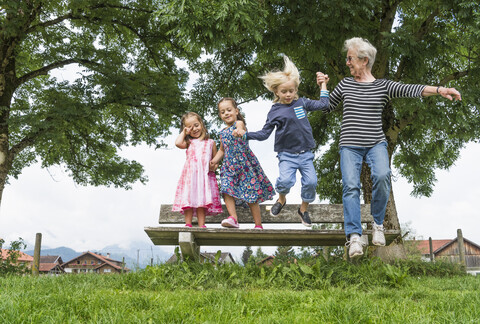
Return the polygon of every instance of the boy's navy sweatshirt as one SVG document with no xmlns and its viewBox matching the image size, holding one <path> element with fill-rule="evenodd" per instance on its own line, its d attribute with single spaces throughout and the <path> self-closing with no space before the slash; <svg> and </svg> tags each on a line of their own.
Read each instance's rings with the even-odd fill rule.
<svg viewBox="0 0 480 324">
<path fill-rule="evenodd" d="M 303 97 L 293 101 L 289 104 L 285 104 L 275 103 L 272 107 L 267 116 L 267 120 L 262 130 L 255 132 L 246 132 L 247 140 L 257 140 L 262 141 L 267 139 L 271 134 L 276 126 L 274 151 L 279 152 L 298 153 L 311 150 L 316 146 L 312 134 L 312 129 L 307 117 L 307 111 L 327 110 L 329 106 L 329 99 L 327 91 L 323 91 L 320 100 L 312 100 Z"/>
</svg>

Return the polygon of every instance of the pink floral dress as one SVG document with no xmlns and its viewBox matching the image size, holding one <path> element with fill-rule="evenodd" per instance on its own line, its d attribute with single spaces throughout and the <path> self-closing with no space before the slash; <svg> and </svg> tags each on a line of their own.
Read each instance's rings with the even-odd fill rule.
<svg viewBox="0 0 480 324">
<path fill-rule="evenodd" d="M 222 213 L 220 197 L 217 183 L 215 173 L 209 171 L 209 163 L 212 158 L 212 149 L 215 142 L 211 139 L 204 140 L 192 139 L 189 146 L 186 151 L 186 161 L 180 178 L 177 187 L 172 211 L 180 212 L 183 214 L 185 209 L 194 208 L 194 215 L 196 215 L 196 208 L 205 208 L 205 215 L 213 215 Z"/>
</svg>

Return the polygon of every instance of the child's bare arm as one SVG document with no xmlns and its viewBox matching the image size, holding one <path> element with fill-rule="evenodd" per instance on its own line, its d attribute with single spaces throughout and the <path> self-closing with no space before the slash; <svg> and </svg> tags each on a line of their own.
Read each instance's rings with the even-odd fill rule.
<svg viewBox="0 0 480 324">
<path fill-rule="evenodd" d="M 224 154 L 224 150 L 223 143 L 221 143 L 220 146 L 219 150 L 216 153 L 210 162 L 210 166 L 214 166 L 214 165 L 219 163 L 219 161 L 223 158 Z"/>
<path fill-rule="evenodd" d="M 213 172 L 218 168 L 218 163 L 210 163 L 210 165 L 209 170 Z M 215 142 L 212 148 L 212 157 L 215 157 L 216 156 L 218 151 L 217 150 L 217 149 Z M 213 162 L 213 159 L 212 160 Z"/>
<path fill-rule="evenodd" d="M 187 144 L 185 140 L 186 136 L 189 134 L 190 130 L 189 128 L 184 128 L 180 133 L 175 141 L 175 144 L 178 148 L 185 149 L 187 148 Z"/>
</svg>

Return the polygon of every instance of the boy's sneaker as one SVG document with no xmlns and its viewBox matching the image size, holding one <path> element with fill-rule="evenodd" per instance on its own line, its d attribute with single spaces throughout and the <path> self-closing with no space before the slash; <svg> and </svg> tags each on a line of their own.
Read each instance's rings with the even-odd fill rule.
<svg viewBox="0 0 480 324">
<path fill-rule="evenodd" d="M 360 257 L 363 255 L 363 249 L 364 243 L 360 236 L 356 235 L 351 236 L 350 241 L 347 241 L 345 245 L 347 247 L 349 247 L 349 255 L 350 259 Z"/>
<path fill-rule="evenodd" d="M 230 216 L 229 217 L 223 220 L 222 219 L 221 226 L 231 228 L 239 228 L 239 226 L 238 222 L 234 217 Z"/>
<path fill-rule="evenodd" d="M 274 217 L 278 215 L 284 206 L 285 206 L 286 202 L 283 205 L 277 200 L 273 206 L 271 207 L 270 212 L 271 216 L 275 216 Z"/>
<path fill-rule="evenodd" d="M 301 217 L 302 223 L 304 226 L 311 227 L 312 225 L 312 223 L 309 216 L 308 212 L 306 210 L 303 214 L 300 210 L 300 208 L 299 207 L 298 212 L 299 216 Z"/>
<path fill-rule="evenodd" d="M 372 224 L 372 230 L 373 228 L 372 235 L 372 243 L 377 246 L 385 246 L 386 243 L 384 233 L 384 229 L 383 225 L 377 225 L 374 221 Z"/>
</svg>

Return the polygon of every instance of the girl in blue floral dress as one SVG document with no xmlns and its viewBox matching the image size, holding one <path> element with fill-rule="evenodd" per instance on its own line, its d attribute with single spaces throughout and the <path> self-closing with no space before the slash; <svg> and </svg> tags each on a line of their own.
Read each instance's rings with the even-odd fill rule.
<svg viewBox="0 0 480 324">
<path fill-rule="evenodd" d="M 237 129 L 245 130 L 245 121 L 239 110 L 235 101 L 231 98 L 222 98 L 218 104 L 219 114 L 221 118 L 228 127 L 220 131 L 221 143 L 220 148 L 210 164 L 215 165 L 223 158 L 223 162 L 220 174 L 221 182 L 220 191 L 224 197 L 225 204 L 229 213 L 229 217 L 223 220 L 221 224 L 225 227 L 235 228 L 239 228 L 235 205 L 235 198 L 240 199 L 248 203 L 254 220 L 256 229 L 262 229 L 261 217 L 259 203 L 267 200 L 271 200 L 275 194 L 273 186 L 264 172 L 258 160 L 250 148 L 247 141 L 243 138 L 239 138 L 232 135 L 233 131 Z"/>
</svg>

